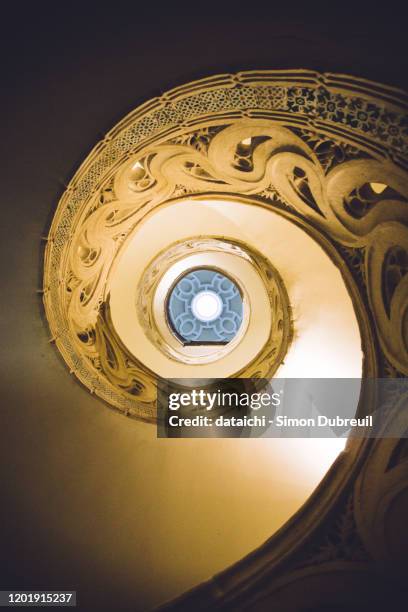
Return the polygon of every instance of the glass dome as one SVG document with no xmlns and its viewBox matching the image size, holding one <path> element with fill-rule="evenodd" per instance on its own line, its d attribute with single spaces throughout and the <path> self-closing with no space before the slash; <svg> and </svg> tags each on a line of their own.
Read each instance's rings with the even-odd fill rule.
<svg viewBox="0 0 408 612">
<path fill-rule="evenodd" d="M 216 270 L 203 268 L 189 272 L 179 279 L 171 291 L 167 303 L 167 315 L 170 326 L 179 339 L 185 344 L 190 343 L 208 344 L 215 343 L 225 344 L 231 341 L 236 335 L 242 323 L 243 317 L 243 302 L 240 290 L 230 278 Z"/>
</svg>

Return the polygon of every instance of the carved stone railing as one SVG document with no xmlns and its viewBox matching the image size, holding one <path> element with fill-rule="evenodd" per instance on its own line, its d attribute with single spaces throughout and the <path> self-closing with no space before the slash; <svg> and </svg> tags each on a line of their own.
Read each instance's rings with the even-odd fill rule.
<svg viewBox="0 0 408 612">
<path fill-rule="evenodd" d="M 109 313 L 109 291 L 112 266 L 126 240 L 146 215 L 170 201 L 202 197 L 235 198 L 272 209 L 304 228 L 327 251 L 340 268 L 354 304 L 360 327 L 364 354 L 364 377 L 406 377 L 408 373 L 408 141 L 407 96 L 401 91 L 352 77 L 297 70 L 249 72 L 211 77 L 171 90 L 136 109 L 107 134 L 77 171 L 60 201 L 49 232 L 45 257 L 44 304 L 53 339 L 71 371 L 93 392 L 131 417 L 155 420 L 155 374 L 128 352 L 115 333 Z M 290 585 L 302 584 L 313 601 L 316 576 L 326 577 L 333 594 L 343 580 L 352 582 L 359 572 L 362 584 L 370 580 L 375 565 L 395 559 L 397 545 L 388 534 L 398 528 L 390 522 L 397 498 L 407 504 L 407 447 L 404 440 L 352 440 L 303 509 L 263 547 L 195 592 L 173 605 L 174 609 L 205 609 L 206 603 L 215 609 L 265 609 L 276 600 L 278 610 L 310 608 L 291 606 Z"/>
</svg>

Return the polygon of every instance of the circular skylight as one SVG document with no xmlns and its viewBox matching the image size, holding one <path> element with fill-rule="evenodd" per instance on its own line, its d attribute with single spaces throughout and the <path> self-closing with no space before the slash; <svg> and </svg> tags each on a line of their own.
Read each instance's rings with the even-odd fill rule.
<svg viewBox="0 0 408 612">
<path fill-rule="evenodd" d="M 215 270 L 203 268 L 188 272 L 176 283 L 171 292 L 167 304 L 167 315 L 170 326 L 183 343 L 198 343 L 202 344 L 221 343 L 227 344 L 235 337 L 242 323 L 243 315 L 243 303 L 241 294 L 237 286 L 230 278 Z"/>
</svg>

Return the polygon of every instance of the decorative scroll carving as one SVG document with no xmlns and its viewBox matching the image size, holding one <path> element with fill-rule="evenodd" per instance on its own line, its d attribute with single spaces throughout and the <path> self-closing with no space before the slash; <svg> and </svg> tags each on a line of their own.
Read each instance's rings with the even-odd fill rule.
<svg viewBox="0 0 408 612">
<path fill-rule="evenodd" d="M 407 576 L 406 565 L 407 556 L 405 547 L 407 534 L 405 517 L 408 506 L 408 482 L 407 439 L 389 438 L 374 440 L 370 453 L 360 473 L 355 486 L 355 513 L 358 530 L 366 548 L 378 563 L 390 565 L 392 569 L 398 568 L 397 573 L 402 574 L 405 581 Z M 387 410 L 389 414 L 387 429 L 392 432 L 394 423 L 400 420 L 406 412 L 408 398 L 407 393 L 403 396 L 391 392 L 384 400 L 387 404 Z M 399 564 L 404 558 L 404 565 Z"/>
<path fill-rule="evenodd" d="M 112 263 L 125 239 L 145 214 L 172 198 L 190 194 L 219 194 L 257 199 L 309 224 L 343 248 L 364 254 L 365 273 L 360 273 L 361 289 L 368 294 L 381 346 L 393 367 L 406 374 L 408 370 L 406 277 L 398 272 L 389 250 L 406 249 L 408 187 L 404 168 L 407 150 L 403 104 L 397 93 L 377 90 L 375 85 L 364 83 L 362 98 L 353 93 L 354 79 L 299 71 L 287 73 L 242 73 L 232 76 L 224 75 L 172 91 L 135 112 L 114 129 L 80 169 L 62 198 L 50 232 L 44 280 L 45 304 L 53 335 L 70 366 L 90 388 L 110 402 L 115 392 L 111 381 L 104 379 L 95 367 L 95 343 L 84 339 L 93 337 L 101 306 L 106 300 L 107 280 Z M 120 392 L 114 405 L 137 408 L 143 416 L 143 398 L 125 397 Z M 386 186 L 380 193 L 368 189 L 371 184 Z"/>
<path fill-rule="evenodd" d="M 370 561 L 370 557 L 363 545 L 360 536 L 358 532 L 354 515 L 354 502 L 353 495 L 350 493 L 345 502 L 341 505 L 338 508 L 336 517 L 331 522 L 328 529 L 323 530 L 321 537 L 318 541 L 308 548 L 307 552 L 303 551 L 299 562 L 294 564 L 292 571 L 303 567 L 307 567 L 335 561 L 347 561 L 366 562 Z"/>
<path fill-rule="evenodd" d="M 408 230 L 406 225 L 396 221 L 380 224 L 371 233 L 367 246 L 366 265 L 367 284 L 370 302 L 383 350 L 389 362 L 398 370 L 407 375 L 408 371 L 408 277 L 406 273 L 406 268 L 408 248 Z"/>
<path fill-rule="evenodd" d="M 105 303 L 100 309 L 95 328 L 95 353 L 98 359 L 94 363 L 97 368 L 116 389 L 121 389 L 125 393 L 136 398 L 142 397 L 146 420 L 154 420 L 155 414 L 156 386 L 156 377 L 150 372 L 135 361 L 119 340 L 114 332 L 110 316 L 109 304 Z M 128 407 L 127 413 L 133 416 L 139 415 Z"/>
</svg>

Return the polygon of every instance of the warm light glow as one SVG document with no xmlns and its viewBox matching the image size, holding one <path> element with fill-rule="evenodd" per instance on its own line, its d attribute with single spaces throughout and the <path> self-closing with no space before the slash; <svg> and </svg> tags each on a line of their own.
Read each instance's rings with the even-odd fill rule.
<svg viewBox="0 0 408 612">
<path fill-rule="evenodd" d="M 205 321 L 208 322 L 213 321 L 219 317 L 222 311 L 223 306 L 221 298 L 213 291 L 202 291 L 193 298 L 191 306 L 194 316 L 201 321 Z"/>
<path fill-rule="evenodd" d="M 377 194 L 381 194 L 387 187 L 387 185 L 382 183 L 371 182 L 370 185 L 371 189 Z"/>
</svg>

